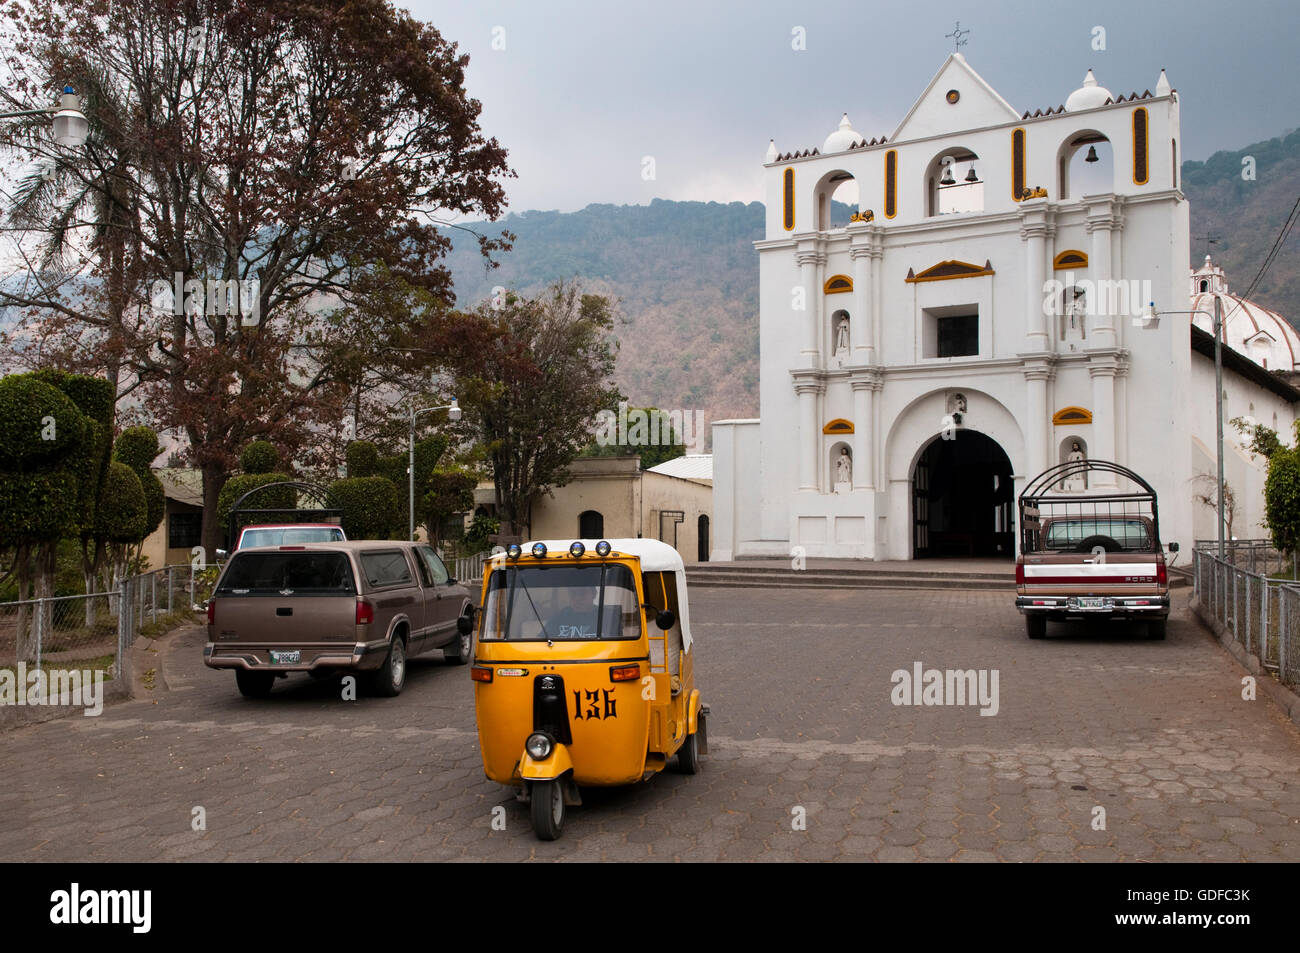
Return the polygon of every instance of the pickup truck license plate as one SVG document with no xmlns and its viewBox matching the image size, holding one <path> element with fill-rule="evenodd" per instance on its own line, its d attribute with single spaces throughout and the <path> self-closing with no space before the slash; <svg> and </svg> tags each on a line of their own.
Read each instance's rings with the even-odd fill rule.
<svg viewBox="0 0 1300 953">
<path fill-rule="evenodd" d="M 301 650 L 283 651 L 275 651 L 273 650 L 269 652 L 272 663 L 279 664 L 295 664 L 300 662 L 301 654 Z"/>
<path fill-rule="evenodd" d="M 1075 604 L 1080 608 L 1104 608 L 1106 605 L 1106 600 L 1102 597 L 1078 597 Z"/>
</svg>

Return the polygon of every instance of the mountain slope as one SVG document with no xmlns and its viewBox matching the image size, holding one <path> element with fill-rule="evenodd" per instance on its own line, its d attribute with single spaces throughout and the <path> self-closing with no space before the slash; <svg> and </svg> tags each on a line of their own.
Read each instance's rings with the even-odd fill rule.
<svg viewBox="0 0 1300 953">
<path fill-rule="evenodd" d="M 617 379 L 633 405 L 705 411 L 709 419 L 758 415 L 758 256 L 751 243 L 763 237 L 764 211 L 761 204 L 655 201 L 646 206 L 591 205 L 575 213 L 537 211 L 511 215 L 499 223 L 469 226 L 493 235 L 503 227 L 517 234 L 514 250 L 501 257 L 501 268 L 484 270 L 473 241 L 459 240 L 449 259 L 460 303 L 466 307 L 488 296 L 497 284 L 531 294 L 556 278 L 580 277 L 595 291 L 616 296 L 622 313 Z M 1300 193 L 1300 130 L 1275 139 L 1182 165 L 1182 185 L 1191 205 L 1192 241 L 1189 264 L 1198 265 L 1208 250 L 1226 270 L 1231 291 L 1245 292 Z M 1300 240 L 1293 235 L 1251 298 L 1296 322 L 1300 317 Z M 1242 180 L 1242 158 L 1254 156 L 1256 179 Z"/>
</svg>

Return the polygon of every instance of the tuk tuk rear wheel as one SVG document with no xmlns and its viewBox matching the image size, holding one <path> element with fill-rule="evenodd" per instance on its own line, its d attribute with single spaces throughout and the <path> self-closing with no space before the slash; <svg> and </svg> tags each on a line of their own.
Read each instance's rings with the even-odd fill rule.
<svg viewBox="0 0 1300 953">
<path fill-rule="evenodd" d="M 536 836 L 540 839 L 549 841 L 557 839 L 562 831 L 565 811 L 564 796 L 560 780 L 532 781 L 530 795 L 530 805 L 532 822 Z"/>
<path fill-rule="evenodd" d="M 677 769 L 679 773 L 687 775 L 695 775 L 699 768 L 698 733 L 690 733 L 679 749 L 677 755 Z"/>
</svg>

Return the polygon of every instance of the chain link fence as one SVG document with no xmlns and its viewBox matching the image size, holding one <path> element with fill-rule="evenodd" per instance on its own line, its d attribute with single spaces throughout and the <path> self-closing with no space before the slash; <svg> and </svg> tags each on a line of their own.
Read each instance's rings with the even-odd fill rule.
<svg viewBox="0 0 1300 953">
<path fill-rule="evenodd" d="M 217 576 L 215 567 L 201 571 L 189 565 L 176 565 L 123 579 L 115 591 L 0 603 L 0 668 L 29 677 L 31 672 L 102 672 L 106 684 L 122 679 L 125 666 L 121 663 L 137 636 L 179 621 L 186 621 L 203 610 Z"/>
<path fill-rule="evenodd" d="M 1251 540 L 1226 544 L 1223 559 L 1216 555 L 1217 542 L 1198 541 L 1193 556 L 1195 595 L 1207 613 L 1220 622 L 1249 653 L 1258 657 L 1262 666 L 1293 690 L 1300 690 L 1300 585 L 1295 581 L 1293 555 L 1276 552 L 1269 541 Z"/>
</svg>

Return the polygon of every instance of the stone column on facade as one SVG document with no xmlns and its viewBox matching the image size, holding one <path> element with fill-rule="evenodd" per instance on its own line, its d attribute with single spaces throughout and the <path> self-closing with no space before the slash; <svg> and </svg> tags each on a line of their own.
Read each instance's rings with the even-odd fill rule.
<svg viewBox="0 0 1300 953">
<path fill-rule="evenodd" d="M 1026 321 L 1027 351 L 1049 351 L 1050 343 L 1047 328 L 1047 310 L 1043 304 L 1046 287 L 1046 268 L 1047 240 L 1054 232 L 1053 215 L 1045 203 L 1026 204 L 1020 211 L 1021 221 L 1020 236 L 1025 245 Z"/>
<path fill-rule="evenodd" d="M 881 329 L 884 322 L 882 284 L 882 261 L 883 257 L 882 228 L 873 225 L 870 258 L 871 292 L 871 339 L 875 362 L 882 361 L 882 350 Z"/>
<path fill-rule="evenodd" d="M 1099 353 L 1093 353 L 1090 357 L 1088 368 L 1092 381 L 1093 421 L 1092 431 L 1093 443 L 1089 448 L 1088 456 L 1093 459 L 1115 461 L 1116 445 L 1115 387 L 1118 364 L 1116 352 L 1112 349 Z M 1114 474 L 1098 473 L 1095 484 L 1100 488 L 1117 486 Z"/>
<path fill-rule="evenodd" d="M 1090 343 L 1099 348 L 1113 348 L 1116 343 L 1114 311 L 1118 296 L 1113 293 L 1112 231 L 1116 224 L 1116 216 L 1111 200 L 1107 199 L 1088 208 L 1086 226 L 1091 238 L 1091 249 L 1089 254 L 1088 271 L 1093 283 L 1092 299 L 1089 303 L 1089 322 L 1088 335 Z"/>
<path fill-rule="evenodd" d="M 799 456 L 799 490 L 815 492 L 819 489 L 818 475 L 821 446 L 821 428 L 817 425 L 819 396 L 825 390 L 825 383 L 816 372 L 795 372 L 794 386 L 797 397 L 799 418 L 799 431 L 797 445 Z"/>
<path fill-rule="evenodd" d="M 850 327 L 852 363 L 856 365 L 871 364 L 874 360 L 873 328 L 876 321 L 872 304 L 874 286 L 871 277 L 871 247 L 869 241 L 864 244 L 853 244 L 849 250 L 852 262 L 854 289 L 853 297 L 854 303 Z"/>
<path fill-rule="evenodd" d="M 1044 471 L 1049 465 L 1047 426 L 1049 420 L 1048 385 L 1054 370 L 1051 360 L 1045 356 L 1037 356 L 1024 361 L 1024 373 L 1027 383 L 1027 418 L 1025 422 L 1026 451 L 1028 468 L 1027 477 L 1031 478 Z"/>
<path fill-rule="evenodd" d="M 796 253 L 796 260 L 799 265 L 804 298 L 803 327 L 801 354 L 801 365 L 812 368 L 821 366 L 819 342 L 819 324 L 821 316 L 823 298 L 822 287 L 819 281 L 820 270 L 825 261 L 825 255 L 813 247 L 801 247 Z"/>
<path fill-rule="evenodd" d="M 882 378 L 877 370 L 860 372 L 849 378 L 853 394 L 854 431 L 852 444 L 853 460 L 853 490 L 858 491 L 870 491 L 874 489 L 875 466 L 874 452 L 874 394 L 882 388 Z"/>
</svg>

